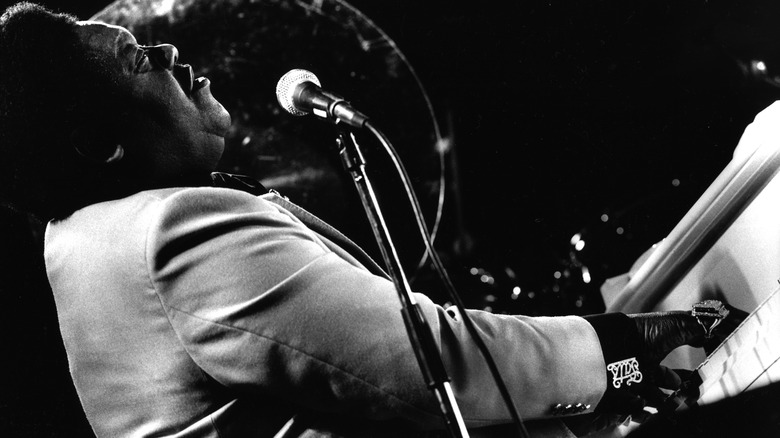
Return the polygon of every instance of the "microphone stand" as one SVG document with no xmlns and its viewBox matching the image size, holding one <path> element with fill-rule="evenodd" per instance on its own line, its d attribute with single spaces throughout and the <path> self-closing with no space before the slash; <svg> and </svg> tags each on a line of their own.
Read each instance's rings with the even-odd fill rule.
<svg viewBox="0 0 780 438">
<path fill-rule="evenodd" d="M 342 123 L 337 123 L 338 138 L 337 145 L 342 164 L 352 177 L 367 215 L 387 268 L 398 293 L 402 306 L 401 311 L 408 335 L 426 383 L 436 396 L 448 430 L 452 437 L 469 437 L 468 432 L 454 397 L 447 373 L 430 328 L 415 299 L 402 268 L 370 181 L 365 171 L 365 161 L 352 132 Z"/>
</svg>

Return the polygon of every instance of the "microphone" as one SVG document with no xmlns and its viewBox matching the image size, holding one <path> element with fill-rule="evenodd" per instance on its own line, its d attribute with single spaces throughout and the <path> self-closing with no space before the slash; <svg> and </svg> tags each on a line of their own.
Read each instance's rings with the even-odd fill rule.
<svg viewBox="0 0 780 438">
<path fill-rule="evenodd" d="M 292 69 L 279 79 L 276 89 L 276 94 L 279 104 L 289 113 L 296 116 L 301 116 L 311 113 L 321 118 L 335 122 L 342 122 L 354 127 L 360 128 L 364 127 L 368 117 L 355 109 L 341 97 L 335 94 L 322 90 L 319 79 L 312 72 L 301 69 Z"/>
</svg>

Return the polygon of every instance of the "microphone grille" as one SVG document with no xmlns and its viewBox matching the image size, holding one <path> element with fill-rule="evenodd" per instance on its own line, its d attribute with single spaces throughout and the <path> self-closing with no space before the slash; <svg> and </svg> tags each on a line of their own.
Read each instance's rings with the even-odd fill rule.
<svg viewBox="0 0 780 438">
<path fill-rule="evenodd" d="M 294 96 L 296 88 L 300 85 L 306 82 L 310 82 L 320 87 L 321 85 L 317 77 L 312 72 L 302 69 L 292 69 L 282 76 L 279 80 L 276 87 L 276 94 L 279 104 L 288 112 L 293 115 L 300 116 L 305 115 L 308 113 L 297 108 L 294 102 Z"/>
</svg>

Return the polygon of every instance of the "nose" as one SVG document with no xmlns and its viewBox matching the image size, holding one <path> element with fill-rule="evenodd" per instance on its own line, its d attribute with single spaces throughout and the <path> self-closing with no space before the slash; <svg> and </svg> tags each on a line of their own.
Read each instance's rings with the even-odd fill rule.
<svg viewBox="0 0 780 438">
<path fill-rule="evenodd" d="M 155 67 L 156 67 L 168 70 L 172 70 L 177 61 L 179 56 L 178 49 L 174 46 L 170 44 L 162 44 L 160 45 L 156 45 L 149 48 L 149 57 Z"/>
</svg>

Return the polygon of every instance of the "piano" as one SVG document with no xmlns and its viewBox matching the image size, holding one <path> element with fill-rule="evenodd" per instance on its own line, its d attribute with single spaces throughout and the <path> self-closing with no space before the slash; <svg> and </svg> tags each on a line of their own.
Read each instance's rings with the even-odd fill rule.
<svg viewBox="0 0 780 438">
<path fill-rule="evenodd" d="M 719 299 L 751 314 L 708 358 L 702 350 L 685 347 L 675 350 L 663 363 L 669 367 L 695 369 L 695 380 L 678 399 L 686 401 L 661 411 L 630 433 L 630 437 L 653 436 L 780 436 L 780 291 L 780 105 L 779 101 L 760 112 L 744 132 L 731 161 L 666 238 L 649 250 L 626 276 L 626 280 L 615 293 L 615 282 L 607 281 L 602 289 L 609 310 L 628 313 L 688 309 L 695 303 L 707 299 Z"/>
</svg>

